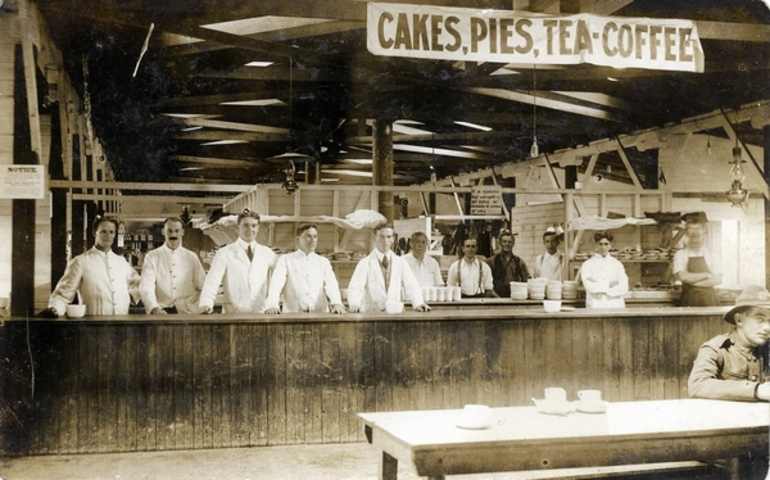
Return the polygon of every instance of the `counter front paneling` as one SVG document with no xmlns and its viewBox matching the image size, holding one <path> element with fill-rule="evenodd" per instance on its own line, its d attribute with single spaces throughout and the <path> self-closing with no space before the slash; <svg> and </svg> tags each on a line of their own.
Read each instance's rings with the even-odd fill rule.
<svg viewBox="0 0 770 480">
<path fill-rule="evenodd" d="M 527 405 L 548 386 L 565 387 L 571 400 L 579 389 L 601 389 L 608 401 L 686 398 L 686 380 L 699 344 L 728 328 L 720 318 L 726 308 L 640 308 L 604 311 L 583 309 L 548 315 L 538 308 L 478 308 L 468 307 L 423 313 L 409 312 L 397 316 L 382 314 L 247 316 L 230 315 L 188 316 L 132 315 L 71 320 L 7 319 L 0 329 L 0 347 L 3 353 L 0 371 L 0 427 L 2 454 L 15 455 L 147 451 L 364 441 L 356 413 L 380 411 L 457 408 L 469 402 L 496 406 Z"/>
</svg>

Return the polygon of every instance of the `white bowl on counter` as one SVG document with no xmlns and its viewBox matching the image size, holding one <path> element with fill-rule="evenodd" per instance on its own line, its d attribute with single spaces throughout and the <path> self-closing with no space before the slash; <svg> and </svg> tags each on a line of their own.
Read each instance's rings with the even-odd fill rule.
<svg viewBox="0 0 770 480">
<path fill-rule="evenodd" d="M 544 300 L 543 303 L 544 310 L 548 313 L 555 313 L 561 310 L 562 300 Z"/>
<path fill-rule="evenodd" d="M 387 301 L 385 304 L 385 309 L 388 314 L 398 314 L 403 312 L 404 308 L 404 303 L 397 301 Z"/>
</svg>

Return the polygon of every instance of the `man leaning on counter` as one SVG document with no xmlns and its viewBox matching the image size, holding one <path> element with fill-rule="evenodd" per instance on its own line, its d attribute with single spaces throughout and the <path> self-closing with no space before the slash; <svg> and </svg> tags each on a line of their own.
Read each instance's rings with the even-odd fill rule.
<svg viewBox="0 0 770 480">
<path fill-rule="evenodd" d="M 187 313 L 199 313 L 198 305 L 200 292 L 205 280 L 205 272 L 197 255 L 181 245 L 185 233 L 184 224 L 180 218 L 172 217 L 165 220 L 163 228 L 164 245 L 147 253 L 144 260 L 141 276 L 140 289 L 143 304 L 147 314 Z"/>
<path fill-rule="evenodd" d="M 217 251 L 205 280 L 200 298 L 199 307 L 202 313 L 212 313 L 220 284 L 223 288 L 223 313 L 262 313 L 266 302 L 270 273 L 276 264 L 277 256 L 271 249 L 256 242 L 256 237 L 259 230 L 260 217 L 257 212 L 244 209 L 237 217 L 239 239 Z"/>
<path fill-rule="evenodd" d="M 415 311 L 429 311 L 430 307 L 424 302 L 421 287 L 406 261 L 401 257 L 395 255 L 391 250 L 395 237 L 393 225 L 388 224 L 380 224 L 373 229 L 375 247 L 369 255 L 359 261 L 349 282 L 348 295 L 349 310 L 354 313 L 363 312 L 379 312 L 384 310 L 386 301 L 402 301 L 401 293 L 403 288 Z"/>
<path fill-rule="evenodd" d="M 318 241 L 318 231 L 316 226 L 311 223 L 297 227 L 296 234 L 297 251 L 280 256 L 271 277 L 265 312 L 267 314 L 276 314 L 294 312 L 330 312 L 340 314 L 347 312 L 342 302 L 337 280 L 329 260 L 315 252 Z M 283 307 L 279 305 L 283 297 Z"/>
<path fill-rule="evenodd" d="M 93 247 L 84 253 L 73 258 L 50 296 L 47 309 L 39 314 L 45 317 L 56 317 L 64 314 L 66 307 L 74 298 L 77 292 L 80 296 L 81 302 L 86 305 L 86 312 L 90 315 L 103 315 L 128 314 L 133 297 L 138 300 L 139 296 L 138 290 L 140 277 L 122 256 L 116 254 L 111 250 L 117 230 L 117 222 L 109 218 L 97 216 L 92 226 L 95 242 Z"/>
</svg>

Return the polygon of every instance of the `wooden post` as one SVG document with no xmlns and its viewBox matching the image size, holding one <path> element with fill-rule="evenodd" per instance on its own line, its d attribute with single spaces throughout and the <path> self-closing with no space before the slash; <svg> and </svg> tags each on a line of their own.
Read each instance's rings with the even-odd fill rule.
<svg viewBox="0 0 770 480">
<path fill-rule="evenodd" d="M 12 201 L 12 262 L 11 270 L 12 280 L 11 307 L 13 315 L 24 316 L 33 314 L 34 304 L 35 222 L 36 200 L 16 199 Z M 29 91 L 26 87 L 24 57 L 21 45 L 17 45 L 15 52 L 14 87 L 14 119 L 13 164 L 37 164 L 38 158 L 31 148 L 31 135 L 27 96 Z"/>
<path fill-rule="evenodd" d="M 393 120 L 374 119 L 373 124 L 372 132 L 373 142 L 373 186 L 393 186 L 393 145 L 392 132 Z M 388 223 L 392 223 L 394 219 L 394 212 L 393 193 L 390 191 L 379 191 L 378 211 L 387 219 Z"/>
<path fill-rule="evenodd" d="M 764 197 L 765 233 L 765 270 L 766 280 L 765 284 L 768 285 L 770 281 L 770 200 L 768 197 Z M 770 184 L 770 125 L 765 125 L 762 129 L 764 140 L 763 177 L 766 183 Z"/>
</svg>

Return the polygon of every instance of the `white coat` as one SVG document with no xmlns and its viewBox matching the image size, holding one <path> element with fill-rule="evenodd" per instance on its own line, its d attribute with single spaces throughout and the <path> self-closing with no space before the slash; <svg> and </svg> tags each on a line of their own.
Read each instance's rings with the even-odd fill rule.
<svg viewBox="0 0 770 480">
<path fill-rule="evenodd" d="M 222 309 L 223 313 L 262 313 L 265 308 L 268 291 L 270 273 L 274 267 L 278 257 L 271 249 L 255 242 L 251 244 L 254 252 L 253 261 L 249 261 L 246 251 L 247 243 L 239 239 L 229 245 L 222 248 L 216 253 L 206 277 L 200 297 L 199 308 L 213 307 L 220 285 L 223 287 L 223 296 Z"/>
<path fill-rule="evenodd" d="M 384 310 L 386 301 L 402 301 L 402 286 L 407 293 L 407 297 L 413 307 L 424 303 L 421 287 L 407 262 L 402 258 L 392 253 L 389 254 L 390 266 L 390 282 L 386 293 L 385 284 L 385 279 L 382 273 L 380 262 L 382 254 L 376 249 L 366 257 L 359 261 L 350 280 L 348 290 L 348 305 L 353 309 L 360 306 L 362 312 L 372 311 L 379 312 Z"/>
<path fill-rule="evenodd" d="M 102 315 L 127 314 L 133 297 L 138 299 L 140 278 L 138 273 L 132 268 L 124 258 L 111 251 L 103 252 L 93 247 L 84 253 L 72 259 L 49 299 L 48 307 L 56 310 L 59 315 L 65 314 L 66 306 L 72 301 L 76 293 L 80 293 L 82 303 L 86 305 L 86 315 Z"/>
</svg>

